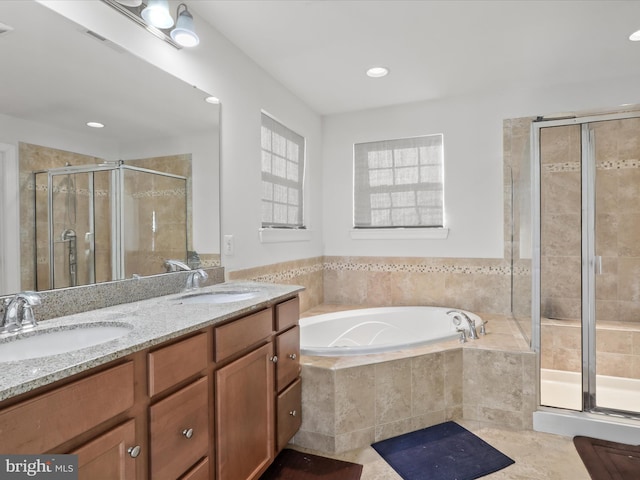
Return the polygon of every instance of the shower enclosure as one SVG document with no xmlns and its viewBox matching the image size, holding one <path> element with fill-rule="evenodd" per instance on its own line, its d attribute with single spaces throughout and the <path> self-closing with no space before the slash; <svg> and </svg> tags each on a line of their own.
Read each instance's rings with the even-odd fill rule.
<svg viewBox="0 0 640 480">
<path fill-rule="evenodd" d="M 630 426 L 639 425 L 640 413 L 640 112 L 612 114 L 533 122 L 531 142 L 532 149 L 533 223 L 534 230 L 533 263 L 532 341 L 534 348 L 540 352 L 540 406 L 568 413 L 577 412 L 573 417 L 585 416 L 605 418 L 608 423 L 618 418 Z M 577 434 L 570 430 L 556 433 Z"/>
<path fill-rule="evenodd" d="M 185 177 L 137 167 L 120 162 L 95 165 L 70 166 L 34 172 L 35 190 L 36 289 L 41 290 L 82 285 L 162 272 L 164 258 L 187 259 L 187 190 Z"/>
</svg>

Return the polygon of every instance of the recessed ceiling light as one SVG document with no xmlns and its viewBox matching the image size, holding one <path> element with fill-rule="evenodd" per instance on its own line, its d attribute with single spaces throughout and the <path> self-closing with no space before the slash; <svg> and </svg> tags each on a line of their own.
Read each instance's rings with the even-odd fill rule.
<svg viewBox="0 0 640 480">
<path fill-rule="evenodd" d="M 637 30 L 629 36 L 629 40 L 634 41 L 640 41 L 640 30 Z"/>
<path fill-rule="evenodd" d="M 389 69 L 385 67 L 372 67 L 367 70 L 366 75 L 373 78 L 378 78 L 386 76 L 389 72 Z"/>
<path fill-rule="evenodd" d="M 219 98 L 218 98 L 214 96 L 209 96 L 205 98 L 205 100 L 206 102 L 212 104 L 219 104 L 220 102 Z"/>
<path fill-rule="evenodd" d="M 104 126 L 104 124 L 98 122 L 94 122 L 90 121 L 89 123 L 88 121 L 86 125 L 92 128 L 103 128 Z"/>
</svg>

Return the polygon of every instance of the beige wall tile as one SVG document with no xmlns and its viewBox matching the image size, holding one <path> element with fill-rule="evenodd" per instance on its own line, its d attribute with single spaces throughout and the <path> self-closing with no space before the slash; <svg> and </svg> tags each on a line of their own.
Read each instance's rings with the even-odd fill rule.
<svg viewBox="0 0 640 480">
<path fill-rule="evenodd" d="M 375 372 L 375 424 L 377 425 L 390 423 L 409 418 L 411 414 L 412 384 L 412 376 L 411 371 L 412 363 L 410 359 L 399 360 L 381 363 L 374 366 Z"/>
<path fill-rule="evenodd" d="M 369 428 L 373 429 L 375 422 L 375 369 L 373 365 L 345 369 L 335 371 L 335 397 L 336 435 L 352 432 Z"/>
</svg>

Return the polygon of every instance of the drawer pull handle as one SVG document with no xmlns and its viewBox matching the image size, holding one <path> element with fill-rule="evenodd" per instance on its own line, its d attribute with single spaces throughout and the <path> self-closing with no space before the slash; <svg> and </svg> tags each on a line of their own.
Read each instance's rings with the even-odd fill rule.
<svg viewBox="0 0 640 480">
<path fill-rule="evenodd" d="M 277 363 L 278 361 L 278 357 L 275 355 L 270 358 L 270 359 L 273 363 Z"/>
<path fill-rule="evenodd" d="M 133 447 L 129 447 L 127 451 L 132 458 L 136 458 L 140 455 L 141 451 L 141 447 L 138 445 L 137 445 Z"/>
<path fill-rule="evenodd" d="M 297 414 L 296 410 L 293 410 L 289 412 L 289 415 L 295 417 Z"/>
<path fill-rule="evenodd" d="M 289 358 L 293 360 L 296 360 L 297 356 L 294 352 L 293 354 L 289 354 Z"/>
<path fill-rule="evenodd" d="M 192 428 L 190 428 L 182 431 L 183 436 L 187 438 L 187 439 L 191 439 L 193 437 L 194 431 Z"/>
</svg>

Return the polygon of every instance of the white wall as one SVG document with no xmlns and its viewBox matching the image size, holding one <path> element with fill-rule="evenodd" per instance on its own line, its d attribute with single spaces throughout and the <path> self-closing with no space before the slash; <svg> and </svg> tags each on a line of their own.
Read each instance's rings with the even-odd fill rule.
<svg viewBox="0 0 640 480">
<path fill-rule="evenodd" d="M 197 1 L 190 4 L 201 42 L 198 48 L 177 50 L 154 37 L 107 5 L 97 2 L 70 0 L 40 0 L 42 4 L 101 35 L 181 79 L 221 99 L 222 235 L 235 235 L 235 255 L 223 257 L 222 263 L 228 270 L 232 270 L 322 255 L 321 154 L 321 117 L 278 83 L 213 28 L 197 17 Z M 261 187 L 260 168 L 260 112 L 262 108 L 307 139 L 307 223 L 313 231 L 312 241 L 287 243 L 261 244 L 259 240 Z"/>
<path fill-rule="evenodd" d="M 626 78 L 604 83 L 557 86 L 543 90 L 528 90 L 515 88 L 469 96 L 395 106 L 359 112 L 333 115 L 324 118 L 323 140 L 324 162 L 324 255 L 338 255 L 502 258 L 504 253 L 503 230 L 503 182 L 502 119 L 605 108 L 613 108 L 626 103 L 640 103 L 640 78 Z M 450 230 L 448 239 L 394 240 L 352 240 L 349 233 L 352 227 L 353 143 L 431 134 L 444 133 L 445 169 L 445 221 Z"/>
</svg>

